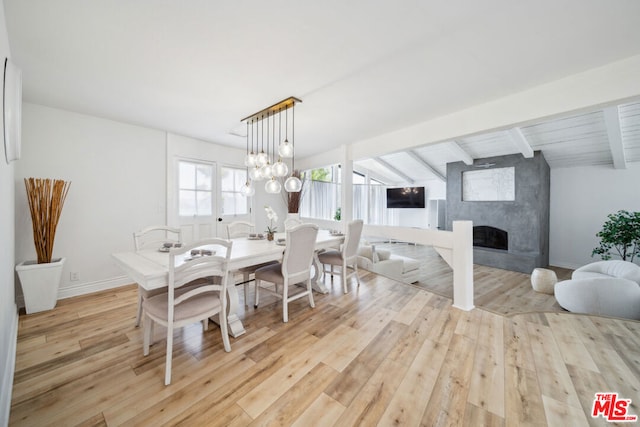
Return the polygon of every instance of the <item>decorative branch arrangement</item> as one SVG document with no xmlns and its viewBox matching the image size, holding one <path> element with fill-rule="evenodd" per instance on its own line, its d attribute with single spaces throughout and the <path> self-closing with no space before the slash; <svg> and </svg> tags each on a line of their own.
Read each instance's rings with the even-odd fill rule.
<svg viewBox="0 0 640 427">
<path fill-rule="evenodd" d="M 60 180 L 33 178 L 24 178 L 31 216 L 33 231 L 34 243 L 37 254 L 37 263 L 51 263 L 56 230 L 64 203 L 71 183 Z"/>
<path fill-rule="evenodd" d="M 305 182 L 299 170 L 294 170 L 290 176 L 300 179 L 302 184 L 300 192 L 293 192 L 283 193 L 283 196 L 287 205 L 287 213 L 299 213 L 299 210 L 302 197 L 304 193 L 305 186 L 304 185 Z"/>
</svg>

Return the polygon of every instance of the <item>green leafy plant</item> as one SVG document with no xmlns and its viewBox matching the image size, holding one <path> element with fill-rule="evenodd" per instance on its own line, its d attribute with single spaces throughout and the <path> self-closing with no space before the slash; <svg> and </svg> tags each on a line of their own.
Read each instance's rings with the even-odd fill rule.
<svg viewBox="0 0 640 427">
<path fill-rule="evenodd" d="M 612 254 L 618 256 L 623 260 L 633 262 L 634 258 L 640 254 L 640 212 L 630 212 L 621 210 L 616 213 L 607 215 L 608 220 L 604 223 L 601 231 L 595 235 L 600 238 L 600 246 L 592 250 L 592 256 L 596 255 L 600 255 L 603 260 L 607 260 L 611 259 Z"/>
<path fill-rule="evenodd" d="M 340 221 L 341 219 L 341 209 L 342 208 L 338 207 L 335 212 L 333 220 L 334 219 L 336 221 Z"/>
</svg>

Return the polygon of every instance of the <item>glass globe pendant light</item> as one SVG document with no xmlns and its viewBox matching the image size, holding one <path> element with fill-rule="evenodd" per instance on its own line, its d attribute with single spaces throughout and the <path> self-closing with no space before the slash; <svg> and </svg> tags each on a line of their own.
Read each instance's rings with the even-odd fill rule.
<svg viewBox="0 0 640 427">
<path fill-rule="evenodd" d="M 245 197 L 252 197 L 255 193 L 255 188 L 251 185 L 251 181 L 249 179 L 249 169 L 250 165 L 248 164 L 249 160 L 249 124 L 247 121 L 247 136 L 246 134 L 247 142 L 247 157 L 245 160 L 247 180 L 240 190 L 241 194 Z M 253 147 L 253 137 L 252 139 L 252 149 Z M 255 160 L 253 165 L 255 167 Z M 253 155 L 253 149 L 251 153 Z"/>
<path fill-rule="evenodd" d="M 267 163 L 268 159 L 267 154 L 263 151 L 261 151 L 256 157 L 256 164 L 258 167 L 262 167 L 263 166 Z"/>
<path fill-rule="evenodd" d="M 267 146 L 266 156 L 266 160 L 265 164 L 261 168 L 261 174 L 264 179 L 269 180 L 273 176 L 272 165 L 271 160 L 269 155 L 270 151 L 269 140 L 269 113 L 267 112 L 266 124 L 267 126 L 266 147 Z M 263 144 L 264 142 L 264 117 L 263 119 Z"/>
<path fill-rule="evenodd" d="M 249 170 L 249 177 L 251 180 L 256 182 L 264 179 L 261 172 L 261 168 L 256 164 L 254 167 Z"/>
<path fill-rule="evenodd" d="M 253 126 L 251 126 L 251 151 L 249 152 L 248 142 L 249 136 L 249 123 L 247 120 L 247 154 L 246 154 L 244 163 L 247 168 L 250 168 L 256 165 L 256 155 L 253 150 Z"/>
<path fill-rule="evenodd" d="M 270 194 L 275 194 L 280 193 L 281 189 L 281 185 L 279 181 L 273 176 L 265 183 L 265 191 Z"/>
<path fill-rule="evenodd" d="M 241 120 L 247 122 L 247 127 L 251 126 L 251 148 L 249 148 L 249 136 L 247 131 L 247 153 L 245 159 L 248 175 L 247 183 L 241 188 L 242 194 L 253 194 L 255 190 L 255 183 L 265 179 L 265 191 L 270 194 L 279 193 L 283 186 L 287 192 L 297 192 L 301 191 L 303 184 L 299 177 L 291 173 L 295 171 L 295 104 L 302 101 L 294 97 L 290 97 L 247 117 Z M 292 109 L 291 141 L 288 137 L 289 126 L 288 119 L 288 109 Z M 282 138 L 282 113 L 284 109 L 285 115 L 285 139 Z M 275 118 L 278 114 L 278 134 L 276 139 L 276 127 Z M 265 121 L 267 126 L 267 136 L 264 132 Z M 291 165 L 288 165 L 288 158 L 292 158 Z M 255 147 L 253 143 L 255 134 Z M 261 130 L 257 127 L 261 125 Z"/>
<path fill-rule="evenodd" d="M 264 151 L 264 122 L 262 122 L 262 140 L 261 152 L 256 156 L 256 165 L 260 167 L 262 167 L 267 164 L 268 160 L 268 156 Z M 262 116 L 261 119 L 262 121 L 264 120 L 264 116 Z"/>
<path fill-rule="evenodd" d="M 250 184 L 252 183 L 248 180 L 247 180 L 240 190 L 241 194 L 246 197 L 251 197 L 256 194 L 255 193 L 255 188 Z"/>
<path fill-rule="evenodd" d="M 293 146 L 288 140 L 288 108 L 285 112 L 285 140 L 279 144 L 278 153 L 283 158 L 293 158 Z"/>
<path fill-rule="evenodd" d="M 287 175 L 288 173 L 288 166 L 282 160 L 282 158 L 279 158 L 277 162 L 274 164 L 272 169 L 273 171 L 273 175 L 277 177 L 283 177 Z"/>
<path fill-rule="evenodd" d="M 288 173 L 288 168 L 287 164 L 282 161 L 282 157 L 280 155 L 278 161 L 273 164 L 273 175 L 277 177 L 285 177 Z M 278 131 L 278 140 L 281 140 L 281 112 L 279 108 L 278 113 L 279 122 Z M 275 144 L 275 128 L 274 130 L 274 146 Z M 275 148 L 274 150 L 274 159 L 275 157 Z"/>
<path fill-rule="evenodd" d="M 294 176 L 290 176 L 285 182 L 284 186 L 286 191 L 289 192 L 300 192 L 302 188 L 302 183 L 300 179 Z"/>
<path fill-rule="evenodd" d="M 289 178 L 287 178 L 284 184 L 285 190 L 288 192 L 300 192 L 302 188 L 302 184 L 301 180 L 292 174 Z M 291 145 L 292 151 L 292 171 L 295 171 L 295 157 L 293 156 L 295 139 L 295 102 L 292 106 L 292 141 Z"/>
</svg>

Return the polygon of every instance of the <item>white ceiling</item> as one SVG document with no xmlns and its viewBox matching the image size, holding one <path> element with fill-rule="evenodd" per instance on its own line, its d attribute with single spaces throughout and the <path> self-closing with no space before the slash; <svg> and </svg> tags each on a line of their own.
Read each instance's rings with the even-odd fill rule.
<svg viewBox="0 0 640 427">
<path fill-rule="evenodd" d="M 541 151 L 551 168 L 597 165 L 611 165 L 616 168 L 625 168 L 630 162 L 640 162 L 640 103 L 636 102 L 609 107 L 585 113 L 541 122 L 533 125 L 508 129 L 431 145 L 354 162 L 354 170 L 367 174 L 383 183 L 398 184 L 417 182 L 432 179 L 445 179 L 447 163 L 462 161 L 471 165 L 474 160 L 497 156 L 521 153 L 526 156 L 531 156 L 534 151 Z"/>
<path fill-rule="evenodd" d="M 303 99 L 296 115 L 296 152 L 301 157 L 398 129 L 640 53 L 640 0 L 545 0 L 533 1 L 489 0 L 437 1 L 329 0 L 319 2 L 180 0 L 3 0 L 13 61 L 23 69 L 25 101 L 156 128 L 244 149 L 245 140 L 228 132 L 242 129 L 240 119 L 291 95 Z M 443 174 L 442 161 L 460 159 L 450 144 L 416 149 L 412 162 L 426 158 L 437 173 Z M 483 156 L 474 143 L 482 138 L 495 154 L 504 151 L 499 133 L 456 141 L 469 156 Z M 561 135 L 540 125 L 520 129 L 534 149 L 545 148 L 546 134 Z M 640 153 L 637 126 L 629 149 L 628 157 L 638 160 Z M 544 152 L 551 165 L 562 160 L 561 149 Z M 593 147 L 593 155 L 600 159 L 607 147 Z M 591 132 L 581 118 L 574 125 Z M 386 164 L 393 166 L 394 158 L 389 155 Z"/>
</svg>

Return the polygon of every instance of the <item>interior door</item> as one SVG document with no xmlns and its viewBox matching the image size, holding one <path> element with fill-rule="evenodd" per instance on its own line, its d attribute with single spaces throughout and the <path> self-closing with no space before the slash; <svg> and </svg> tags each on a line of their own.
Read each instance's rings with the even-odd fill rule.
<svg viewBox="0 0 640 427">
<path fill-rule="evenodd" d="M 216 163 L 180 158 L 176 158 L 174 166 L 176 172 L 174 182 L 174 194 L 173 221 L 182 231 L 183 242 L 190 242 L 217 236 L 216 177 Z"/>
<path fill-rule="evenodd" d="M 236 221 L 243 221 L 252 222 L 251 207 L 252 198 L 248 198 L 239 193 L 246 180 L 246 169 L 233 166 L 227 166 L 223 165 L 218 168 L 219 170 L 218 180 L 219 184 L 218 203 L 217 201 L 218 213 L 217 219 L 218 237 L 227 238 L 226 226 L 231 222 Z"/>
</svg>

